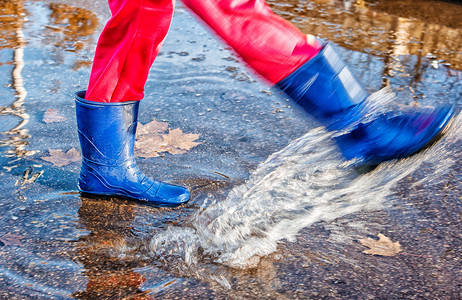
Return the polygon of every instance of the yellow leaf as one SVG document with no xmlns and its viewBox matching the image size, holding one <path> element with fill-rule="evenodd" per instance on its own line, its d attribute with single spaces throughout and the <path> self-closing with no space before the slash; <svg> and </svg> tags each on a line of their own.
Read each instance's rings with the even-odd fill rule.
<svg viewBox="0 0 462 300">
<path fill-rule="evenodd" d="M 401 252 L 401 246 L 399 242 L 392 242 L 392 240 L 379 232 L 378 236 L 379 240 L 369 238 L 358 240 L 362 245 L 371 248 L 362 252 L 368 254 L 374 255 L 389 256 L 393 256 Z"/>
</svg>

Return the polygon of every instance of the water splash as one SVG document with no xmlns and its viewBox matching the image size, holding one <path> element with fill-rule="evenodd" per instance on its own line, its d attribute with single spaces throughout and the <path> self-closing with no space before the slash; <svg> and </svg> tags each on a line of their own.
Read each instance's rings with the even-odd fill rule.
<svg viewBox="0 0 462 300">
<path fill-rule="evenodd" d="M 354 167 L 355 161 L 344 161 L 332 140 L 333 134 L 320 127 L 313 129 L 278 152 L 273 154 L 257 168 L 246 183 L 233 189 L 225 199 L 203 204 L 202 208 L 192 217 L 190 227 L 171 227 L 151 238 L 149 247 L 151 255 L 160 260 L 175 260 L 177 265 L 183 263 L 187 266 L 196 265 L 202 260 L 208 260 L 235 268 L 248 268 L 257 266 L 261 257 L 276 252 L 278 243 L 283 240 L 295 241 L 300 230 L 320 221 L 330 221 L 360 211 L 382 209 L 393 192 L 393 188 L 397 182 L 418 169 L 423 163 L 454 164 L 447 147 L 459 142 L 462 123 L 459 116 L 455 121 L 452 129 L 443 141 L 426 151 L 406 159 L 384 163 L 372 171 L 364 174 L 359 173 Z M 374 96 L 388 102 L 394 97 L 386 88 Z M 437 166 L 434 172 L 443 172 L 449 168 Z"/>
</svg>

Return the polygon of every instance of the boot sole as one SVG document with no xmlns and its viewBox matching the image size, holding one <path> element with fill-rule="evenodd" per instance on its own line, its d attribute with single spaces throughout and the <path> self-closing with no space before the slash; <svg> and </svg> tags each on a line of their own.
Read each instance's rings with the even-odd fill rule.
<svg viewBox="0 0 462 300">
<path fill-rule="evenodd" d="M 179 204 L 175 204 L 159 203 L 152 201 L 139 199 L 130 197 L 125 195 L 117 194 L 102 193 L 88 192 L 81 190 L 80 191 L 81 195 L 88 198 L 102 200 L 107 201 L 112 199 L 113 198 L 119 199 L 121 200 L 125 200 L 155 207 L 164 208 L 162 207 L 171 208 L 176 208 L 188 202 L 189 202 L 189 200 Z"/>
<path fill-rule="evenodd" d="M 421 153 L 434 145 L 438 142 L 445 136 L 452 126 L 453 123 L 455 118 L 453 111 L 451 114 L 448 114 L 448 119 L 443 121 L 442 124 L 445 124 L 443 128 L 429 141 L 418 150 L 410 155 L 402 158 L 399 159 L 401 159 L 414 156 L 415 155 Z M 366 163 L 356 167 L 355 166 L 355 170 L 360 174 L 364 174 L 368 173 L 372 171 L 380 165 L 382 163 L 367 163 L 366 161 Z"/>
</svg>

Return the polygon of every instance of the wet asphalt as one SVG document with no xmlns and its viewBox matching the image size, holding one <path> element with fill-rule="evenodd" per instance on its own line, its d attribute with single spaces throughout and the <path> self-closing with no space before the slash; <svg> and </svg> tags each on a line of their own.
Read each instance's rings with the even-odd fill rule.
<svg viewBox="0 0 462 300">
<path fill-rule="evenodd" d="M 233 188 L 242 184 L 267 157 L 318 125 L 274 89 L 263 82 L 179 3 L 164 46 L 151 71 L 141 105 L 140 122 L 146 124 L 154 118 L 189 133 L 199 134 L 200 145 L 181 155 L 164 154 L 158 157 L 139 160 L 139 166 L 147 175 L 188 187 L 192 192 L 192 200 L 178 209 L 161 209 L 122 199 L 92 197 L 78 193 L 79 162 L 58 167 L 43 159 L 52 150 L 80 149 L 75 124 L 73 93 L 86 88 L 95 44 L 109 13 L 104 1 L 14 1 L 0 1 L 0 74 L 0 152 L 2 194 L 0 200 L 0 299 L 195 299 L 462 299 L 462 247 L 461 160 L 459 144 L 447 142 L 441 157 L 436 150 L 433 163 L 425 163 L 395 185 L 387 203 L 377 210 L 362 211 L 330 221 L 319 222 L 300 231 L 295 241 L 280 240 L 276 252 L 262 258 L 257 267 L 241 270 L 228 267 L 204 258 L 192 269 L 175 259 L 165 260 L 151 256 L 147 248 L 151 237 L 169 226 L 185 226 L 191 222 L 190 217 L 209 202 L 224 199 Z M 396 91 L 400 104 L 424 106 L 450 102 L 460 111 L 462 95 L 462 23 L 452 15 L 462 11 L 461 3 L 438 1 L 314 1 L 268 1 L 277 13 L 292 21 L 305 33 L 312 33 L 331 41 L 370 91 L 381 88 L 387 81 Z M 403 252 L 391 257 L 364 254 L 360 238 L 375 237 L 379 232 L 402 244 Z M 45 113 L 52 108 L 59 117 L 45 123 Z M 434 12 L 421 13 L 422 6 L 434 5 Z M 449 18 L 438 18 L 443 12 Z"/>
</svg>

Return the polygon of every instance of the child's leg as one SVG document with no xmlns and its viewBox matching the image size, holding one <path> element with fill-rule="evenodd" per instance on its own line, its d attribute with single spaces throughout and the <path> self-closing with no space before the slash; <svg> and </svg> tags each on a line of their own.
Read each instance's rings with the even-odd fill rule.
<svg viewBox="0 0 462 300">
<path fill-rule="evenodd" d="M 392 112 L 382 115 L 371 121 L 365 117 L 371 113 L 365 104 L 368 94 L 337 55 L 331 44 L 321 48 L 319 44 L 310 42 L 296 27 L 273 13 L 263 0 L 181 0 L 203 20 L 257 72 L 286 93 L 288 97 L 298 104 L 308 113 L 331 130 L 340 130 L 346 133 L 336 138 L 341 151 L 347 159 L 355 158 L 362 163 L 378 164 L 383 161 L 412 155 L 432 142 L 449 124 L 454 112 L 451 106 L 430 110 L 415 109 L 404 112 Z"/>
<path fill-rule="evenodd" d="M 161 206 L 177 206 L 189 200 L 190 194 L 184 187 L 168 184 L 148 177 L 137 167 L 134 152 L 134 146 L 139 106 L 139 100 L 143 99 L 144 87 L 151 66 L 161 46 L 169 27 L 174 7 L 173 0 L 108 0 L 113 15 L 104 28 L 98 43 L 88 90 L 76 93 L 76 118 L 82 154 L 82 163 L 79 181 L 79 191 L 91 194 L 126 197 Z"/>
<path fill-rule="evenodd" d="M 314 38 L 310 40 L 293 25 L 287 21 L 273 13 L 263 0 L 182 0 L 184 4 L 203 20 L 207 24 L 229 45 L 234 49 L 249 66 L 271 83 L 277 83 L 319 52 L 321 45 Z"/>
<path fill-rule="evenodd" d="M 87 100 L 102 102 L 118 102 L 143 99 L 144 93 L 144 87 L 151 66 L 160 49 L 169 28 L 174 8 L 174 0 L 109 0 L 109 4 L 112 14 L 100 36 L 97 46 L 86 96 Z"/>
</svg>

